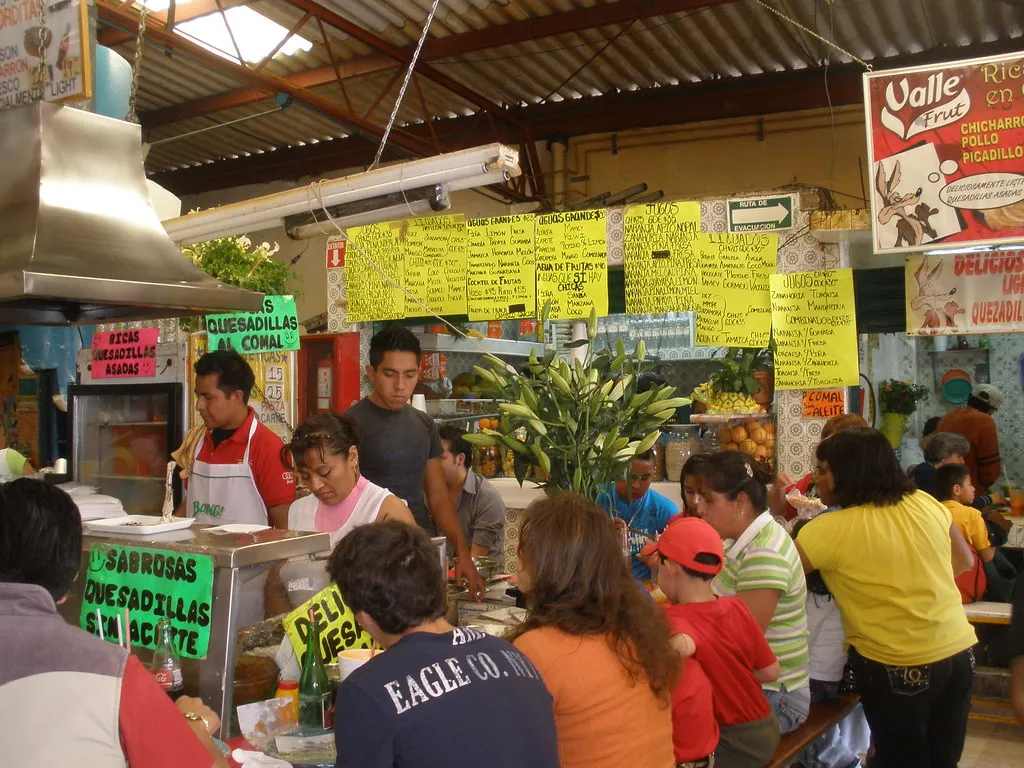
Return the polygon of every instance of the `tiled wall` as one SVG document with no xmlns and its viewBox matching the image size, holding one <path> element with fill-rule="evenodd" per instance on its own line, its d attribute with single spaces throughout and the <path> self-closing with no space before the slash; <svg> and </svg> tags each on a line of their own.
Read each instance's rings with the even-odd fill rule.
<svg viewBox="0 0 1024 768">
<path fill-rule="evenodd" d="M 1024 353 L 1024 334 L 1001 334 L 986 337 L 991 345 L 989 352 L 989 381 L 1001 390 L 1003 397 L 1002 407 L 995 414 L 1000 443 L 1000 451 L 1005 469 L 1010 479 L 1018 484 L 1024 483 L 1024 397 L 1022 391 L 1021 358 Z M 916 339 L 916 365 L 920 383 L 933 389 L 933 356 L 928 353 L 934 347 L 930 339 Z M 932 392 L 928 400 L 919 409 L 917 432 L 929 416 L 942 415 L 954 407 L 946 403 L 938 393 Z"/>
</svg>

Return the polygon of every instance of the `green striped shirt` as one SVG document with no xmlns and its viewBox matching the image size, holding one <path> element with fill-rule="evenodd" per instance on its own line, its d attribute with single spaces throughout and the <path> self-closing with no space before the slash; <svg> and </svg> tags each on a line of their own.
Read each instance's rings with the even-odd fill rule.
<svg viewBox="0 0 1024 768">
<path fill-rule="evenodd" d="M 763 512 L 727 551 L 724 566 L 713 585 L 716 592 L 724 596 L 734 596 L 746 590 L 772 589 L 781 593 L 775 613 L 765 635 L 781 666 L 781 676 L 776 682 L 762 684 L 765 689 L 778 690 L 782 683 L 790 691 L 808 687 L 809 680 L 808 628 L 806 610 L 806 583 L 799 555 L 790 536 L 771 516 L 769 512 Z"/>
</svg>

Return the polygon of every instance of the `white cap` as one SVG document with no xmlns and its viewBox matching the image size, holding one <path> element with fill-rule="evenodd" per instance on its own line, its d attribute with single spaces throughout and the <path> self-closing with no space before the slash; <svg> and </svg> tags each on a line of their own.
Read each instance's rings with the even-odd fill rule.
<svg viewBox="0 0 1024 768">
<path fill-rule="evenodd" d="M 998 388 L 991 384 L 981 384 L 974 387 L 972 391 L 972 397 L 976 398 L 990 406 L 994 410 L 1000 408 L 1003 397 L 1002 394 Z"/>
</svg>

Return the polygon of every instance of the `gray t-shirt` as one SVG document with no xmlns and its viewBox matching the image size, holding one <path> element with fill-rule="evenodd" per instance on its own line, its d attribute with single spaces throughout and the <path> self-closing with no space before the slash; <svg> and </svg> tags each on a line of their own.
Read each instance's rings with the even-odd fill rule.
<svg viewBox="0 0 1024 768">
<path fill-rule="evenodd" d="M 425 504 L 424 479 L 427 461 L 442 456 L 443 450 L 436 424 L 429 416 L 407 405 L 402 410 L 396 411 L 380 408 L 365 397 L 345 413 L 355 421 L 359 429 L 359 470 L 369 481 L 387 489 L 407 503 L 418 524 L 429 532 L 436 530 Z"/>
<path fill-rule="evenodd" d="M 468 544 L 489 547 L 488 556 L 500 563 L 500 568 L 504 569 L 504 530 L 506 522 L 506 507 L 497 489 L 486 479 L 469 469 L 465 484 L 459 498 L 457 511 L 461 527 Z"/>
</svg>

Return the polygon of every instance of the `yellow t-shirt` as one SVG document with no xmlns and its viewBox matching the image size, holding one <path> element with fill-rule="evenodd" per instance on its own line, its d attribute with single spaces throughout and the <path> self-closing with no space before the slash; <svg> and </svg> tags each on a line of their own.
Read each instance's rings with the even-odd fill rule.
<svg viewBox="0 0 1024 768">
<path fill-rule="evenodd" d="M 955 500 L 949 500 L 941 502 L 951 513 L 953 521 L 960 530 L 967 542 L 978 552 L 990 548 L 991 544 L 987 528 L 979 510 L 965 505 Z"/>
<path fill-rule="evenodd" d="M 801 530 L 796 541 L 812 565 L 820 571 L 839 608 L 849 644 L 867 659 L 894 666 L 922 665 L 945 659 L 975 645 L 976 636 L 966 617 L 952 571 L 950 529 L 952 522 L 950 512 L 926 493 L 917 490 L 892 506 L 858 506 L 820 515 Z"/>
</svg>

